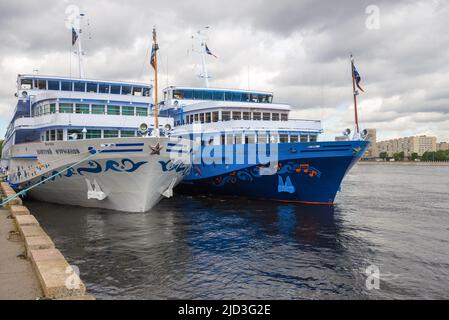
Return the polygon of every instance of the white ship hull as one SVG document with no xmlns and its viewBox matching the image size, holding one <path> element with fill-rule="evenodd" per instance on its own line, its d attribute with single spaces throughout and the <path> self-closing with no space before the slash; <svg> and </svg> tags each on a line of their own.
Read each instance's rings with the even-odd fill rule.
<svg viewBox="0 0 449 320">
<path fill-rule="evenodd" d="M 115 210 L 134 212 L 144 212 L 150 209 L 160 201 L 163 196 L 171 196 L 172 190 L 190 170 L 189 158 L 191 147 L 191 142 L 187 140 L 172 139 L 165 137 L 144 137 L 140 138 L 120 138 L 21 144 L 13 146 L 9 163 L 9 180 L 13 186 L 20 190 L 29 188 L 43 180 L 52 177 L 51 179 L 29 190 L 26 195 L 35 199 L 54 203 L 104 208 Z"/>
</svg>

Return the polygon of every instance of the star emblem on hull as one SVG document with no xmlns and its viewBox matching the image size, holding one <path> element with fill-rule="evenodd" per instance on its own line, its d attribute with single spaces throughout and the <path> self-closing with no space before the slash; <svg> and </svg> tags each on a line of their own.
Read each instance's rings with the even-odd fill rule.
<svg viewBox="0 0 449 320">
<path fill-rule="evenodd" d="M 151 150 L 151 155 L 160 155 L 160 151 L 163 147 L 162 148 L 158 142 L 155 146 L 151 146 L 151 145 L 149 146 Z"/>
</svg>

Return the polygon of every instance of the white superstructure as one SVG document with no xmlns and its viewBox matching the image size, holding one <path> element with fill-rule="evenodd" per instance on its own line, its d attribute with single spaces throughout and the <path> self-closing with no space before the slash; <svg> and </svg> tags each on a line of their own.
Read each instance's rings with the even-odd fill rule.
<svg viewBox="0 0 449 320">
<path fill-rule="evenodd" d="M 198 87 L 171 87 L 164 89 L 164 102 L 162 114 L 174 118 L 174 134 L 184 137 L 202 136 L 202 144 L 223 144 L 274 143 L 301 142 L 316 142 L 322 131 L 321 120 L 289 119 L 291 105 L 273 102 L 273 94 L 269 92 L 237 89 L 229 89 Z"/>
<path fill-rule="evenodd" d="M 151 95 L 152 86 L 140 83 L 96 80 L 92 79 L 31 75 L 19 75 L 17 81 L 17 103 L 5 137 L 2 159 L 8 170 L 8 181 L 19 190 L 28 190 L 27 194 L 38 199 L 51 202 L 138 212 L 146 211 L 156 204 L 163 196 L 170 197 L 173 189 L 190 170 L 189 158 L 192 142 L 162 135 L 151 135 L 155 130 L 155 120 Z M 166 118 L 159 118 L 159 131 L 169 131 L 173 125 L 173 120 Z"/>
</svg>

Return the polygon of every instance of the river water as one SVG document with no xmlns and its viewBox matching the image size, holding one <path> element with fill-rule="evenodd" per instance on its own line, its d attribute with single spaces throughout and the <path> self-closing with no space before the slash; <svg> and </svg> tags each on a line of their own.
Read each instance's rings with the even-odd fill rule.
<svg viewBox="0 0 449 320">
<path fill-rule="evenodd" d="M 335 207 L 321 206 L 303 206 L 234 198 L 190 197 L 180 195 L 163 201 L 148 213 L 127 213 L 56 205 L 33 201 L 26 203 L 70 263 L 78 267 L 89 292 L 99 299 L 376 299 L 426 299 L 449 298 L 449 167 L 438 167 L 362 164 L 354 168 L 345 179 Z"/>
</svg>

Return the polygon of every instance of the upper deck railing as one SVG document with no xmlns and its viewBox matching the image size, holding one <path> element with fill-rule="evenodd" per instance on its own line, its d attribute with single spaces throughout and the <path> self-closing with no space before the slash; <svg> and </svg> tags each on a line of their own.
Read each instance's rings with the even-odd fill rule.
<svg viewBox="0 0 449 320">
<path fill-rule="evenodd" d="M 101 93 L 103 94 L 88 92 L 78 92 L 56 91 L 31 91 L 29 94 L 33 96 L 32 104 L 47 100 L 64 99 L 88 100 L 97 101 L 124 102 L 131 103 L 139 103 L 152 104 L 153 100 L 150 96 L 119 95 L 115 94 L 111 94 Z"/>
<path fill-rule="evenodd" d="M 99 80 L 91 79 L 85 79 L 58 77 L 51 76 L 29 75 L 19 75 L 17 81 L 17 97 L 24 98 L 31 94 L 37 95 L 38 93 L 51 92 L 56 95 L 61 95 L 66 96 L 72 94 L 80 95 L 84 94 L 93 95 L 97 94 L 102 95 L 109 95 L 115 97 L 123 96 L 125 97 L 148 98 L 151 96 L 152 86 L 144 83 Z"/>
<path fill-rule="evenodd" d="M 248 109 L 275 110 L 290 111 L 292 107 L 288 104 L 276 103 L 260 103 L 248 102 L 226 101 L 208 101 L 180 100 L 177 104 L 167 105 L 163 106 L 163 110 L 167 110 L 175 108 L 181 109 L 182 107 L 183 112 L 187 112 L 203 110 L 220 108 L 221 109 L 227 108 L 234 109 L 242 109 L 242 111 Z"/>
<path fill-rule="evenodd" d="M 14 121 L 13 125 L 13 129 L 27 128 L 28 129 L 35 129 L 51 127 L 110 127 L 119 128 L 138 128 L 140 124 L 145 123 L 148 125 L 154 125 L 154 116 L 150 115 L 144 117 L 119 115 L 103 115 L 91 114 L 87 115 L 79 114 L 72 114 L 54 113 L 41 116 L 42 117 L 24 118 L 19 118 Z M 166 123 L 173 127 L 173 120 L 170 118 L 159 118 L 160 126 L 164 126 Z"/>
<path fill-rule="evenodd" d="M 277 121 L 255 120 L 237 120 L 221 121 L 209 123 L 198 123 L 187 124 L 176 128 L 176 132 L 217 132 L 233 130 L 238 131 L 244 130 L 247 131 L 256 131 L 260 130 L 269 131 L 301 131 L 322 133 L 321 121 L 317 120 L 305 120 L 299 119 L 297 120 Z"/>
<path fill-rule="evenodd" d="M 255 91 L 236 89 L 208 88 L 182 87 L 169 87 L 164 90 L 164 99 L 170 106 L 176 101 L 182 101 L 190 103 L 196 103 L 204 101 L 216 101 L 225 102 L 223 101 L 258 103 L 272 103 L 273 95 L 271 92 Z"/>
</svg>

